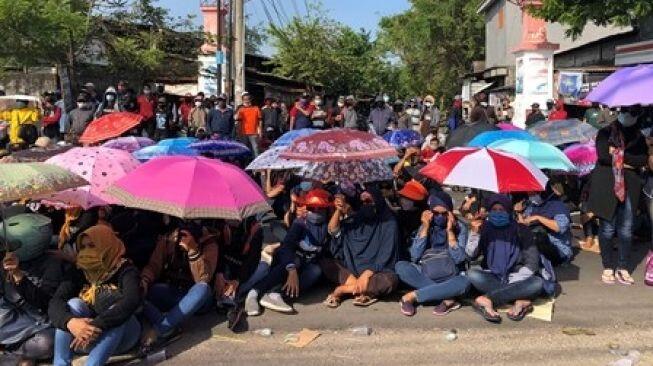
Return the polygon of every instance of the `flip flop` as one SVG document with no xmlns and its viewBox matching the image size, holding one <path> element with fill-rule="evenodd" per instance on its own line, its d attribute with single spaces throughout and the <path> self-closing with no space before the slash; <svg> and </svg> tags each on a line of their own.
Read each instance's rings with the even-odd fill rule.
<svg viewBox="0 0 653 366">
<path fill-rule="evenodd" d="M 510 320 L 515 321 L 521 321 L 530 313 L 534 310 L 533 306 L 532 304 L 525 307 L 521 308 L 519 313 L 517 314 L 512 314 L 508 313 L 507 316 Z"/>
<path fill-rule="evenodd" d="M 364 296 L 360 296 L 355 299 L 354 298 L 353 304 L 354 306 L 363 307 L 367 307 L 379 301 L 377 300 L 379 299 L 368 297 L 370 296 L 362 295 Z"/>
<path fill-rule="evenodd" d="M 323 302 L 324 305 L 330 308 L 336 308 L 340 306 L 341 304 L 341 300 L 331 294 L 327 296 L 327 297 Z"/>
<path fill-rule="evenodd" d="M 486 309 L 482 306 L 474 302 L 472 305 L 473 309 L 479 314 L 487 321 L 495 324 L 499 324 L 503 321 L 500 315 L 493 316 L 488 313 Z"/>
</svg>

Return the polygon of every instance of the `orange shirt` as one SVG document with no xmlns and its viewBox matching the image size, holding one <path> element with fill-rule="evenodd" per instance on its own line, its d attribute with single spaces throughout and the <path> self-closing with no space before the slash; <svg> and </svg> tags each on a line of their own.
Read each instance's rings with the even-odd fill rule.
<svg viewBox="0 0 653 366">
<path fill-rule="evenodd" d="M 247 107 L 243 106 L 238 111 L 236 119 L 239 121 L 240 130 L 240 134 L 244 136 L 251 135 L 257 135 L 259 132 L 259 123 L 262 117 L 261 110 L 255 106 L 251 106 Z"/>
</svg>

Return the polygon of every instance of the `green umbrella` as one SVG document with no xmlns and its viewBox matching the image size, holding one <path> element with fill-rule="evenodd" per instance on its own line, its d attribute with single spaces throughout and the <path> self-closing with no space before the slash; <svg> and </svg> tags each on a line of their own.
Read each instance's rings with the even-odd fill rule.
<svg viewBox="0 0 653 366">
<path fill-rule="evenodd" d="M 6 164 L 0 164 L 0 202 L 7 202 L 49 194 L 72 188 L 88 185 L 87 181 L 75 174 L 57 166 L 43 163 L 8 163 Z"/>
</svg>

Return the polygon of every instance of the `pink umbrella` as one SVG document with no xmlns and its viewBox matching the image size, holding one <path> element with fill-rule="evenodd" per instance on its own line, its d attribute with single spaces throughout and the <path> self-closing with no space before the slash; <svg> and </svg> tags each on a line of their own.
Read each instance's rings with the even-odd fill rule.
<svg viewBox="0 0 653 366">
<path fill-rule="evenodd" d="M 506 131 L 518 130 L 522 130 L 522 129 L 512 124 L 513 123 L 501 122 L 503 123 L 498 123 L 496 126 L 500 129 Z"/>
<path fill-rule="evenodd" d="M 132 153 L 145 147 L 151 146 L 155 144 L 155 142 L 149 138 L 143 137 L 127 136 L 129 137 L 122 137 L 110 140 L 101 145 L 104 147 L 111 148 L 115 149 L 124 150 Z"/>
<path fill-rule="evenodd" d="M 350 129 L 335 129 L 327 131 L 320 132 L 295 140 L 287 150 L 279 155 L 283 158 L 306 161 L 323 162 L 344 162 L 356 160 L 384 159 L 398 156 L 396 150 L 381 137 L 373 134 Z"/>
<path fill-rule="evenodd" d="M 117 180 L 136 168 L 140 163 L 127 152 L 119 150 L 101 147 L 85 147 L 83 148 L 74 148 L 64 153 L 48 159 L 46 163 L 56 165 L 74 173 L 87 180 L 90 184 L 79 188 L 70 189 L 53 194 L 44 198 L 43 203 L 52 206 L 64 208 L 74 206 L 78 206 L 84 209 L 117 203 L 113 197 L 106 195 L 103 191 Z"/>
<path fill-rule="evenodd" d="M 598 159 L 595 143 L 591 141 L 586 143 L 580 143 L 572 145 L 565 149 L 564 153 L 576 167 L 580 176 L 588 175 L 594 168 Z"/>
<path fill-rule="evenodd" d="M 156 158 L 142 165 L 107 189 L 106 192 L 114 197 L 124 206 L 154 211 L 186 219 L 201 218 L 216 218 L 241 220 L 250 216 L 271 210 L 261 189 L 245 172 L 233 165 L 201 157 L 169 156 Z"/>
</svg>

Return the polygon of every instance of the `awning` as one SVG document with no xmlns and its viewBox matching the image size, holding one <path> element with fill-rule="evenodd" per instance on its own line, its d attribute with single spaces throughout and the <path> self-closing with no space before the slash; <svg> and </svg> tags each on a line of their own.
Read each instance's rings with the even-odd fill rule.
<svg viewBox="0 0 653 366">
<path fill-rule="evenodd" d="M 178 96 L 184 96 L 187 94 L 195 95 L 199 92 L 199 88 L 197 83 L 192 84 L 188 83 L 189 84 L 174 84 L 170 85 L 166 84 L 165 87 L 165 93 Z"/>
</svg>

